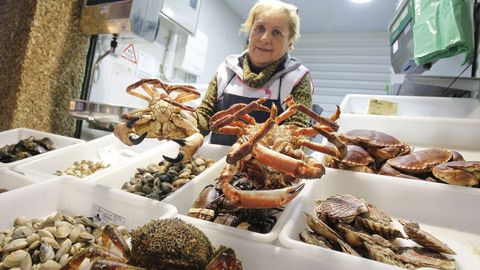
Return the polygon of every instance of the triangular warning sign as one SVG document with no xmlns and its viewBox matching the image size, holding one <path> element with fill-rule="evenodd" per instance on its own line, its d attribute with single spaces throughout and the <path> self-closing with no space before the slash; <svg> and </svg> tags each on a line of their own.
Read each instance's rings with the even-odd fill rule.
<svg viewBox="0 0 480 270">
<path fill-rule="evenodd" d="M 123 51 L 123 52 L 121 55 L 121 57 L 125 58 L 126 60 L 130 61 L 135 64 L 137 64 L 136 56 L 134 48 L 134 46 L 131 42 Z"/>
</svg>

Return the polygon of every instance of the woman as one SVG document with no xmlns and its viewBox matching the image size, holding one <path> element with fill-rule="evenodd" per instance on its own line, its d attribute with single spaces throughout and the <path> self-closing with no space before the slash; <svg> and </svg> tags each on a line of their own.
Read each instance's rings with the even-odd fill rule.
<svg viewBox="0 0 480 270">
<path fill-rule="evenodd" d="M 249 34 L 248 49 L 240 55 L 233 55 L 226 58 L 225 62 L 220 65 L 215 76 L 210 83 L 206 94 L 201 104 L 197 109 L 197 113 L 200 130 L 204 136 L 209 133 L 209 119 L 214 113 L 228 108 L 237 103 L 249 103 L 261 97 L 266 97 L 267 101 L 263 104 L 269 108 L 274 102 L 279 109 L 279 115 L 285 108 L 281 103 L 286 96 L 292 95 L 295 102 L 311 108 L 311 98 L 313 87 L 308 69 L 298 60 L 289 56 L 288 51 L 293 48 L 293 44 L 299 38 L 299 19 L 296 6 L 277 1 L 262 1 L 256 3 L 250 11 L 248 17 L 242 26 L 241 30 Z M 237 140 L 236 136 L 228 135 L 222 135 L 213 133 L 210 142 L 216 144 L 231 145 Z M 305 127 L 309 122 L 305 114 L 298 112 L 283 122 Z M 263 123 L 268 117 L 268 113 L 260 111 L 250 113 L 258 122 Z"/>
</svg>

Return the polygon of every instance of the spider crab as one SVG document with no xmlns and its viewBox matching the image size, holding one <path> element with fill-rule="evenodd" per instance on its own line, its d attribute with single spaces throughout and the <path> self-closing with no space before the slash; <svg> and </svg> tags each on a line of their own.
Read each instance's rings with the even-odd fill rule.
<svg viewBox="0 0 480 270">
<path fill-rule="evenodd" d="M 284 99 L 288 107 L 283 113 L 277 116 L 277 109 L 274 104 L 270 109 L 261 104 L 267 99 L 261 98 L 248 104 L 237 104 L 226 110 L 218 112 L 210 118 L 210 129 L 215 133 L 237 135 L 238 139 L 227 155 L 226 160 L 228 164 L 223 170 L 220 176 L 220 182 L 223 193 L 234 206 L 241 208 L 271 208 L 280 207 L 292 200 L 304 187 L 303 183 L 293 187 L 291 183 L 297 183 L 301 178 L 306 179 L 320 178 L 325 172 L 323 165 L 315 159 L 306 155 L 300 147 L 306 147 L 316 151 L 323 152 L 341 159 L 346 155 L 346 146 L 335 134 L 339 127 L 335 121 L 340 117 L 340 111 L 338 107 L 336 113 L 329 118 L 320 116 L 302 104 L 296 104 L 291 96 Z M 279 125 L 296 111 L 303 112 L 318 123 L 305 129 L 292 124 Z M 237 190 L 231 183 L 238 171 L 242 172 L 258 189 L 254 191 Z M 258 124 L 248 113 L 259 110 L 269 112 L 270 116 L 264 123 Z M 304 137 L 312 137 L 320 134 L 324 136 L 335 147 L 318 144 L 310 141 Z"/>
<path fill-rule="evenodd" d="M 135 145 L 140 143 L 146 138 L 156 138 L 160 140 L 172 140 L 181 145 L 179 153 L 176 158 L 163 157 L 168 161 L 174 163 L 190 159 L 191 157 L 203 143 L 203 137 L 200 133 L 197 127 L 197 121 L 194 113 L 195 109 L 183 103 L 199 98 L 201 94 L 194 87 L 186 85 L 169 85 L 156 79 L 143 79 L 127 87 L 127 93 L 145 100 L 150 104 L 145 108 L 141 108 L 125 113 L 122 117 L 125 121 L 116 125 L 114 129 L 114 134 L 124 143 L 128 145 Z M 139 86 L 148 94 L 148 96 L 136 91 Z M 174 98 L 169 95 L 174 92 L 179 92 Z M 165 93 L 161 93 L 158 89 L 163 89 Z"/>
<path fill-rule="evenodd" d="M 237 259 L 233 249 L 221 246 L 216 250 L 205 234 L 194 226 L 175 218 L 173 219 L 154 220 L 132 231 L 131 248 L 117 230 L 112 225 L 106 225 L 102 232 L 102 246 L 93 245 L 74 255 L 69 262 L 60 269 L 65 270 L 72 270 L 83 269 L 83 263 L 86 258 L 90 259 L 90 269 L 117 269 L 132 270 L 155 269 L 177 269 L 220 270 L 225 269 L 242 270 L 242 263 Z M 109 248 L 112 244 L 120 253 L 114 251 Z"/>
</svg>

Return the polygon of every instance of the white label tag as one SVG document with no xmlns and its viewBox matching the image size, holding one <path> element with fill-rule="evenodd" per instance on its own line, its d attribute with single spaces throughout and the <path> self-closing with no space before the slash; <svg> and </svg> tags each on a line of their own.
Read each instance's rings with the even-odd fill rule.
<svg viewBox="0 0 480 270">
<path fill-rule="evenodd" d="M 109 164 L 113 164 L 119 160 L 120 156 L 120 154 L 117 150 L 114 145 L 108 145 L 104 147 L 98 149 L 97 152 L 100 158 L 104 163 Z"/>
<path fill-rule="evenodd" d="M 110 224 L 115 224 L 119 226 L 121 225 L 125 225 L 125 218 L 110 211 L 98 205 L 94 204 L 92 204 L 92 208 L 91 215 L 93 217 L 94 221 L 99 223 L 103 225 Z"/>
</svg>

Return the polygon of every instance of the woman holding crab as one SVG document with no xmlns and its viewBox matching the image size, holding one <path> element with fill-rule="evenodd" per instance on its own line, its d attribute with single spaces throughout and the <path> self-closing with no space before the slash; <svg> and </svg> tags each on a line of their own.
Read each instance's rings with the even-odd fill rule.
<svg viewBox="0 0 480 270">
<path fill-rule="evenodd" d="M 295 6 L 278 1 L 260 1 L 253 6 L 241 30 L 249 34 L 248 49 L 240 55 L 230 55 L 219 67 L 216 74 L 210 83 L 206 94 L 201 104 L 197 109 L 198 126 L 202 134 L 206 136 L 210 131 L 209 120 L 215 113 L 229 108 L 235 104 L 242 103 L 247 104 L 262 97 L 268 98 L 263 104 L 269 109 L 273 102 L 279 110 L 279 114 L 286 108 L 282 106 L 282 102 L 287 96 L 292 95 L 294 101 L 307 107 L 311 108 L 313 86 L 308 69 L 298 60 L 290 56 L 288 51 L 293 49 L 293 45 L 299 36 L 299 23 L 298 10 Z M 234 135 L 224 135 L 213 133 L 210 142 L 215 144 L 232 145 L 238 138 Z M 296 112 L 284 122 L 304 127 L 308 126 L 309 121 L 307 116 L 300 112 Z M 255 111 L 248 114 L 254 117 L 257 122 L 262 123 L 269 117 L 269 113 L 262 111 Z"/>
</svg>

